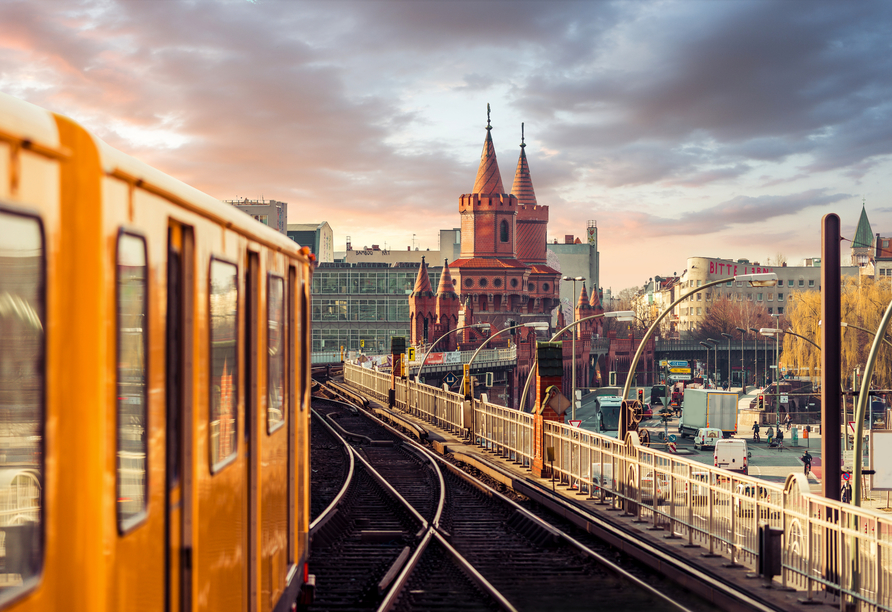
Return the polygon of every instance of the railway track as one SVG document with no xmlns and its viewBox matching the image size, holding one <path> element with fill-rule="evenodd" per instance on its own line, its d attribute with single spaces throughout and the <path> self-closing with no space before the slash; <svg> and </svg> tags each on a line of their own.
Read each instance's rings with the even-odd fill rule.
<svg viewBox="0 0 892 612">
<path fill-rule="evenodd" d="M 387 568 L 388 580 L 382 582 L 383 563 L 369 563 L 361 597 L 339 595 L 326 599 L 325 589 L 344 581 L 337 564 L 318 563 L 325 557 L 337 558 L 338 542 L 349 541 L 358 515 L 357 498 L 345 498 L 336 510 L 343 515 L 326 530 L 323 538 L 313 537 L 313 550 L 310 563 L 317 577 L 316 602 L 312 609 L 447 609 L 588 610 L 622 604 L 623 610 L 714 610 L 683 590 L 668 596 L 599 553 L 552 526 L 439 457 L 409 442 L 396 430 L 354 408 L 328 400 L 313 399 L 317 418 L 350 443 L 351 451 L 365 468 L 417 512 L 416 523 L 424 527 L 413 537 L 404 526 L 392 548 L 400 548 L 396 558 Z M 371 584 L 376 580 L 380 601 L 369 596 Z M 334 525 L 345 527 L 343 534 L 334 535 Z M 331 568 L 337 575 L 329 580 L 324 574 Z M 361 607 L 345 607 L 348 599 Z"/>
</svg>

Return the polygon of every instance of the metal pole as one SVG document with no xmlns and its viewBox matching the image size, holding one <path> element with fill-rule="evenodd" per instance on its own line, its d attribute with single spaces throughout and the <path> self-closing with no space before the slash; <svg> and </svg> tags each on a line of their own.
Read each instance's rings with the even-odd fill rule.
<svg viewBox="0 0 892 612">
<path fill-rule="evenodd" d="M 822 494 L 827 499 L 840 500 L 840 425 L 841 323 L 840 216 L 831 213 L 824 216 L 822 220 L 821 310 L 821 365 L 822 431 L 821 444 L 823 473 L 822 484 Z"/>
<path fill-rule="evenodd" d="M 572 353 L 571 394 L 571 417 L 574 421 L 576 418 L 575 394 L 576 376 L 576 336 L 578 329 L 575 327 L 573 328 L 572 343 Z M 577 315 L 577 310 L 574 305 L 573 310 L 573 322 L 575 326 Z M 574 292 L 574 296 L 578 301 L 578 296 L 576 296 L 576 280 L 574 277 L 573 282 Z"/>
<path fill-rule="evenodd" d="M 779 427 L 780 423 L 779 416 L 779 386 L 780 382 L 779 367 L 779 333 L 775 333 L 776 342 L 775 369 L 775 384 L 776 406 L 776 427 Z"/>
</svg>

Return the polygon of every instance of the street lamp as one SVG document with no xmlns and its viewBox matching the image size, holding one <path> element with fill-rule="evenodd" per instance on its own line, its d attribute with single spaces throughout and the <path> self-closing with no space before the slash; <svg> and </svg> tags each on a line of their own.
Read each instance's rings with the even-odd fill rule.
<svg viewBox="0 0 892 612">
<path fill-rule="evenodd" d="M 513 329 L 524 327 L 531 328 L 537 330 L 547 330 L 550 325 L 546 322 L 530 322 L 505 328 L 491 335 L 476 349 L 468 363 L 464 366 L 463 387 L 466 391 L 467 398 L 467 386 L 469 382 L 471 366 L 479 353 L 489 342 L 498 336 Z"/>
<path fill-rule="evenodd" d="M 767 374 L 768 368 L 767 345 L 767 339 L 763 338 L 764 361 L 763 372 L 763 383 L 762 387 L 764 388 L 766 385 Z M 756 354 L 756 363 L 758 359 L 757 350 L 757 339 L 756 337 L 754 350 Z M 750 328 L 750 332 L 751 331 L 759 335 L 759 330 L 754 328 Z M 757 367 L 758 369 L 758 362 Z"/>
<path fill-rule="evenodd" d="M 745 395 L 747 391 L 746 379 L 745 374 L 745 349 L 744 338 L 747 330 L 736 326 L 736 330 L 741 333 L 741 369 L 740 378 L 742 389 Z"/>
<path fill-rule="evenodd" d="M 779 415 L 779 371 L 779 335 L 784 331 L 777 328 L 760 328 L 760 334 L 767 337 L 767 336 L 774 335 L 776 342 L 775 369 L 775 393 L 776 397 L 775 401 L 776 409 L 776 425 L 780 426 Z"/>
<path fill-rule="evenodd" d="M 707 354 L 705 373 L 708 381 L 709 369 L 709 350 L 713 346 L 701 340 L 700 344 L 706 348 L 706 356 Z M 704 384 L 704 388 L 708 388 L 708 385 Z"/>
<path fill-rule="evenodd" d="M 671 312 L 674 307 L 692 295 L 710 287 L 730 281 L 748 281 L 751 286 L 776 286 L 778 276 L 774 273 L 759 273 L 752 274 L 737 275 L 731 278 L 726 278 L 706 283 L 679 297 L 673 302 L 655 319 L 646 332 L 633 358 L 630 371 L 634 371 L 640 358 L 646 343 L 658 327 L 660 322 Z M 621 411 L 619 439 L 624 441 L 626 437 L 628 416 L 625 408 Z M 630 381 L 627 377 L 623 391 L 622 398 L 627 397 Z"/>
<path fill-rule="evenodd" d="M 575 363 L 576 351 L 576 331 L 574 328 L 572 340 L 572 362 L 571 385 L 571 397 L 572 407 L 571 418 L 575 420 L 575 397 L 576 375 Z M 574 291 L 573 295 L 578 301 L 579 297 L 576 293 L 576 282 L 584 282 L 586 279 L 580 276 L 574 277 L 564 276 L 561 280 L 573 282 Z M 574 304 L 570 304 L 573 308 L 573 322 L 575 326 L 576 320 L 577 312 Z"/>
<path fill-rule="evenodd" d="M 713 348 L 715 356 L 713 369 L 716 371 L 712 374 L 715 374 L 716 382 L 717 384 L 720 377 L 719 364 L 718 362 L 717 347 L 720 343 L 720 341 L 712 338 L 708 338 L 707 341 L 713 343 Z"/>
<path fill-rule="evenodd" d="M 583 322 L 599 318 L 615 318 L 622 321 L 634 318 L 634 311 L 611 311 L 582 318 L 556 332 L 548 342 L 556 342 L 560 336 L 571 328 Z M 524 412 L 526 400 L 533 374 L 537 364 L 538 354 L 537 352 L 533 363 L 528 375 L 524 388 L 519 409 L 520 412 Z M 575 397 L 573 400 L 574 408 L 570 415 L 575 416 Z"/>
<path fill-rule="evenodd" d="M 731 358 L 731 341 L 733 336 L 729 333 L 721 332 L 721 335 L 728 339 L 728 379 L 727 377 L 728 385 L 729 390 L 731 386 L 732 377 Z"/>
</svg>

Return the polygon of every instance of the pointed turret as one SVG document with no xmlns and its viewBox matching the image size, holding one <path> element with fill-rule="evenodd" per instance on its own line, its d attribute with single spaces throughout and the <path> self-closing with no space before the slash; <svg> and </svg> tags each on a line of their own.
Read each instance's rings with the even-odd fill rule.
<svg viewBox="0 0 892 612">
<path fill-rule="evenodd" d="M 600 291 L 593 287 L 590 300 L 590 305 L 594 313 L 598 313 L 604 311 L 599 295 L 600 295 Z"/>
<path fill-rule="evenodd" d="M 585 283 L 583 283 L 582 287 L 577 304 L 577 310 L 589 310 L 591 307 L 589 303 L 589 298 L 586 290 Z"/>
<path fill-rule="evenodd" d="M 537 202 L 525 153 L 524 125 L 522 122 L 522 141 L 520 145 L 521 150 L 512 187 L 511 194 L 515 196 L 520 204 L 527 204 L 536 205 Z"/>
<path fill-rule="evenodd" d="M 874 237 L 865 209 L 864 203 L 862 203 L 862 209 L 861 213 L 851 248 L 869 248 L 872 246 Z"/>
<path fill-rule="evenodd" d="M 427 269 L 424 256 L 422 259 L 414 288 L 411 296 L 417 296 L 432 297 L 434 296 Z"/>
<path fill-rule="evenodd" d="M 436 295 L 438 299 L 449 298 L 453 298 L 457 299 L 457 295 L 454 289 L 454 285 L 448 265 L 448 260 L 444 260 L 444 267 L 440 277 L 438 288 Z"/>
<path fill-rule="evenodd" d="M 486 136 L 474 188 L 472 193 L 484 195 L 503 194 L 504 190 L 498 165 L 494 146 L 491 135 L 490 112 L 489 104 L 487 104 L 487 117 Z"/>
</svg>

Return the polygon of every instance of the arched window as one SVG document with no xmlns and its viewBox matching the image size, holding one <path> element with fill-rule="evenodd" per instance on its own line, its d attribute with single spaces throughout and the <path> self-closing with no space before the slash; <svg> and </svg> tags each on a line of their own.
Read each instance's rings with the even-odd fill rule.
<svg viewBox="0 0 892 612">
<path fill-rule="evenodd" d="M 509 242 L 509 232 L 508 223 L 506 220 L 502 220 L 500 226 L 500 238 L 501 242 Z"/>
</svg>

